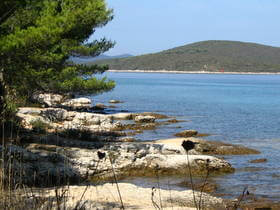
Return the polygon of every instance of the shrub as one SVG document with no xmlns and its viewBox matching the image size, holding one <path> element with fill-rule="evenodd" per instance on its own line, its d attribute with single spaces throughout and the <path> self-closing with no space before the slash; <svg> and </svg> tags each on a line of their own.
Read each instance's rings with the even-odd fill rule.
<svg viewBox="0 0 280 210">
<path fill-rule="evenodd" d="M 45 134 L 48 129 L 53 128 L 47 123 L 46 123 L 39 119 L 37 119 L 31 122 L 32 128 L 33 131 L 37 133 L 44 134 Z"/>
</svg>

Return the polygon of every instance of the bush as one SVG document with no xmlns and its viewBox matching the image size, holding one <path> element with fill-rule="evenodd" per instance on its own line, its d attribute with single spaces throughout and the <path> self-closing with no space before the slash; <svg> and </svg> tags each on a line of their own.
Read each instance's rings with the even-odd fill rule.
<svg viewBox="0 0 280 210">
<path fill-rule="evenodd" d="M 94 136 L 92 132 L 90 130 L 84 129 L 67 129 L 65 130 L 60 134 L 64 137 L 69 138 L 82 140 L 87 141 L 98 141 L 98 137 Z"/>
<path fill-rule="evenodd" d="M 45 134 L 48 129 L 53 128 L 48 124 L 39 119 L 38 119 L 36 120 L 35 120 L 31 122 L 32 128 L 33 131 L 37 133 L 44 134 Z"/>
</svg>

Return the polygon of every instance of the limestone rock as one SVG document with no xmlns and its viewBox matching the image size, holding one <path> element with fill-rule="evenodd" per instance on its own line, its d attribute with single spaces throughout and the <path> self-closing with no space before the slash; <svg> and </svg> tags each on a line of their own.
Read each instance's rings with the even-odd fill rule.
<svg viewBox="0 0 280 210">
<path fill-rule="evenodd" d="M 42 186 L 49 186 L 64 183 L 68 180 L 73 183 L 75 179 L 77 181 L 80 176 L 79 173 L 66 165 L 68 161 L 66 157 L 62 154 L 59 154 L 55 152 L 44 150 L 36 150 L 30 151 L 21 147 L 13 145 L 9 145 L 4 148 L 0 145 L 0 153 L 4 152 L 6 156 L 7 161 L 10 157 L 13 164 L 13 168 L 5 171 L 12 170 L 13 177 L 12 178 L 15 184 L 22 183 L 26 185 L 34 185 L 39 184 Z M 8 163 L 4 167 L 9 167 Z M 9 177 L 8 174 L 4 177 Z"/>
<path fill-rule="evenodd" d="M 114 104 L 118 103 L 122 103 L 122 101 L 118 100 L 110 100 L 109 103 L 114 103 Z"/>
<path fill-rule="evenodd" d="M 251 160 L 250 163 L 262 163 L 267 162 L 267 159 L 265 158 L 261 158 L 259 159 Z"/>
<path fill-rule="evenodd" d="M 71 120 L 71 116 L 70 114 L 68 118 L 68 111 L 64 109 L 60 108 L 46 108 L 41 111 L 40 115 L 46 119 L 47 119 L 51 121 L 60 121 Z"/>
<path fill-rule="evenodd" d="M 117 114 L 113 114 L 111 115 L 114 120 L 131 120 L 133 116 L 132 113 L 115 113 Z"/>
<path fill-rule="evenodd" d="M 84 131 L 93 132 L 91 133 L 98 132 L 110 132 L 123 125 L 119 121 L 113 122 L 113 118 L 111 115 L 90 113 L 88 112 L 68 111 L 62 108 L 35 108 L 23 107 L 25 108 L 20 108 L 17 114 L 18 117 L 21 121 L 23 126 L 28 129 L 32 129 L 32 122 L 37 121 L 41 121 L 48 124 L 52 128 L 56 128 L 61 131 L 70 130 L 68 129 L 74 130 L 78 132 L 84 133 Z"/>
<path fill-rule="evenodd" d="M 92 113 L 82 112 L 77 112 L 74 118 L 73 119 L 73 123 L 75 123 L 83 125 L 100 125 L 101 121 L 100 120 L 100 116 Z"/>
<path fill-rule="evenodd" d="M 186 153 L 185 149 L 181 146 L 174 145 L 170 144 L 162 144 L 162 153 L 167 155 L 170 154 L 186 154 Z M 201 154 L 199 153 L 195 150 L 194 149 L 189 151 L 189 154 L 192 155 Z"/>
<path fill-rule="evenodd" d="M 75 109 L 79 109 L 90 108 L 92 107 L 92 102 L 91 100 L 87 98 L 82 97 L 80 98 L 70 99 L 66 101 L 61 105 L 68 107 Z"/>
<path fill-rule="evenodd" d="M 80 200 L 82 194 L 83 198 L 84 209 L 121 209 L 121 202 L 117 199 L 118 191 L 116 184 L 107 183 L 96 186 L 91 185 L 87 186 L 69 186 L 68 192 L 67 194 L 69 198 L 66 203 L 61 209 L 66 207 L 66 209 L 73 209 Z M 147 210 L 151 210 L 155 209 L 153 202 L 151 200 L 152 187 L 141 187 L 133 184 L 125 183 L 118 183 L 119 188 L 124 206 L 125 209 L 134 210 L 132 209 Z M 158 205 L 162 204 L 162 209 L 169 210 L 177 210 L 181 209 L 192 210 L 196 210 L 193 198 L 193 192 L 190 190 L 185 190 L 181 191 L 162 189 L 154 188 L 154 193 L 153 200 Z M 225 201 L 223 199 L 215 197 L 205 193 L 202 193 L 201 197 L 202 209 L 226 209 Z M 55 197 L 56 193 L 54 189 L 44 193 L 44 196 Z M 200 192 L 194 192 L 196 197 L 200 198 Z M 160 198 L 159 195 L 159 189 L 160 191 Z"/>
<path fill-rule="evenodd" d="M 215 141 L 208 141 L 194 137 L 193 137 L 186 138 L 177 138 L 161 140 L 154 141 L 153 143 L 160 144 L 171 147 L 173 147 L 175 151 L 177 147 L 178 152 L 179 151 L 184 140 L 188 140 L 194 142 L 196 147 L 192 150 L 190 150 L 189 154 L 194 154 L 215 155 L 240 155 L 255 154 L 259 154 L 260 152 L 256 150 L 240 145 L 236 145 Z"/>
<path fill-rule="evenodd" d="M 49 93 L 36 93 L 32 95 L 32 100 L 36 101 L 38 103 L 45 104 L 50 107 L 56 106 L 60 104 L 63 101 L 64 97 L 62 95 Z"/>
<path fill-rule="evenodd" d="M 216 158 L 212 156 L 200 155 L 189 155 L 189 162 L 188 161 L 187 155 L 166 155 L 154 154 L 150 154 L 136 161 L 135 166 L 137 168 L 142 168 L 142 172 L 148 174 L 157 172 L 163 174 L 184 174 L 188 168 L 188 164 L 190 164 L 191 169 L 193 174 L 206 174 L 206 166 L 207 160 L 211 168 L 212 172 L 224 173 L 225 172 L 232 172 L 234 171 L 232 167 L 229 163 L 224 160 Z"/>
<path fill-rule="evenodd" d="M 155 122 L 155 117 L 147 115 L 148 116 L 143 116 L 139 115 L 141 116 L 136 116 L 134 120 L 136 121 L 134 122 L 145 123 L 151 123 Z"/>
<path fill-rule="evenodd" d="M 156 118 L 157 119 L 165 119 L 169 118 L 169 116 L 162 114 L 151 112 L 145 112 L 141 113 L 136 113 L 132 115 L 135 117 L 139 115 L 144 116 L 152 116 Z"/>
<path fill-rule="evenodd" d="M 189 164 L 191 168 L 193 175 L 206 174 L 206 164 L 211 168 L 211 172 L 224 173 L 232 172 L 234 170 L 230 164 L 226 161 L 215 157 L 204 155 L 190 155 L 188 156 L 178 148 L 167 147 L 161 144 L 148 144 L 136 142 L 114 142 L 106 143 L 107 139 L 111 140 L 112 136 L 100 136 L 101 141 L 89 142 L 68 139 L 53 135 L 49 135 L 41 138 L 35 137 L 27 141 L 32 143 L 25 148 L 14 146 L 9 146 L 8 151 L 11 153 L 4 153 L 12 157 L 20 157 L 14 160 L 16 175 L 20 169 L 25 176 L 21 177 L 22 181 L 27 185 L 39 183 L 43 180 L 49 180 L 49 183 L 45 183 L 46 185 L 57 184 L 53 182 L 58 180 L 62 182 L 61 177 L 65 177 L 69 183 L 74 183 L 79 178 L 96 177 L 99 179 L 111 179 L 113 176 L 110 158 L 114 164 L 115 173 L 118 177 L 131 176 L 154 176 L 157 174 L 168 175 L 177 174 L 185 174 Z M 100 162 L 97 152 L 99 151 L 104 152 L 107 156 Z M 123 137 L 119 137 L 117 141 Z M 20 177 L 16 177 L 17 181 Z"/>
<path fill-rule="evenodd" d="M 135 138 L 131 137 L 122 137 L 117 139 L 119 140 L 117 141 L 124 142 L 134 142 L 137 140 Z"/>
<path fill-rule="evenodd" d="M 95 103 L 95 108 L 98 109 L 102 109 L 102 110 L 106 108 L 106 106 L 105 105 L 101 103 L 97 103 L 96 105 Z"/>
<path fill-rule="evenodd" d="M 28 107 L 22 107 L 18 108 L 18 109 L 17 113 L 27 115 L 39 115 L 43 109 L 42 108 Z"/>
<path fill-rule="evenodd" d="M 182 137 L 190 137 L 195 136 L 199 133 L 195 130 L 185 130 L 181 132 L 175 134 L 175 136 Z"/>
</svg>

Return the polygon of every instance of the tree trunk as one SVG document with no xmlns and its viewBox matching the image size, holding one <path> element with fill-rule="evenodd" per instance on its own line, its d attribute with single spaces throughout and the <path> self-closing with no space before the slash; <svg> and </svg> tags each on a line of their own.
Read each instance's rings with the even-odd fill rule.
<svg viewBox="0 0 280 210">
<path fill-rule="evenodd" d="M 5 106 L 5 88 L 4 83 L 3 74 L 0 70 L 0 125 L 2 125 L 2 122 L 4 121 L 5 115 L 4 117 L 5 113 L 4 114 Z"/>
</svg>

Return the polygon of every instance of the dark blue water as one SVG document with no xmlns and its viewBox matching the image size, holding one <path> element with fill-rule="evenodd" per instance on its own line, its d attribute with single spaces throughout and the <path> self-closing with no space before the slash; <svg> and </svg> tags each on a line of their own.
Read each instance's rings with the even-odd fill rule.
<svg viewBox="0 0 280 210">
<path fill-rule="evenodd" d="M 176 117 L 178 119 L 187 120 L 187 122 L 163 126 L 156 130 L 147 132 L 136 137 L 142 140 L 150 140 L 174 137 L 174 133 L 186 129 L 194 129 L 202 133 L 214 134 L 207 139 L 211 140 L 219 140 L 230 143 L 243 145 L 260 150 L 263 153 L 259 155 L 241 156 L 233 156 L 227 157 L 229 162 L 237 169 L 236 173 L 221 177 L 215 178 L 221 185 L 220 192 L 227 193 L 238 194 L 242 191 L 244 186 L 248 185 L 250 190 L 256 194 L 266 196 L 270 198 L 280 199 L 280 82 L 280 75 L 239 75 L 217 74 L 173 74 L 151 73 L 117 73 L 107 72 L 107 77 L 116 81 L 117 85 L 115 89 L 111 92 L 92 97 L 95 102 L 99 102 L 107 104 L 110 99 L 116 99 L 126 102 L 118 105 L 117 111 L 124 110 L 131 112 L 156 112 Z M 249 161 L 257 158 L 267 158 L 269 162 L 258 164 L 247 163 Z"/>
</svg>

